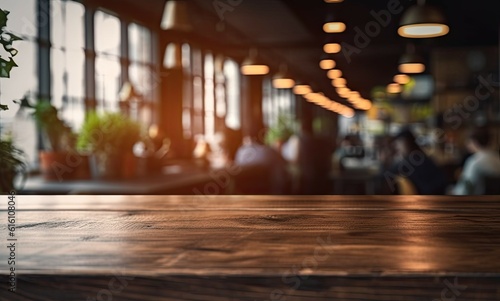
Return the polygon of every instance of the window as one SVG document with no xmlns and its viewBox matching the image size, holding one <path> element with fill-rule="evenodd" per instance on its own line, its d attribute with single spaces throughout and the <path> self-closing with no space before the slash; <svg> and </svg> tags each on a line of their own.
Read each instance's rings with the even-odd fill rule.
<svg viewBox="0 0 500 301">
<path fill-rule="evenodd" d="M 128 27 L 129 53 L 130 66 L 129 67 L 129 80 L 135 89 L 139 96 L 139 107 L 134 109 L 138 111 L 132 112 L 132 116 L 136 116 L 136 119 L 147 125 L 151 124 L 153 120 L 153 111 L 154 101 L 156 94 L 156 85 L 153 77 L 155 73 L 153 65 L 152 38 L 151 31 L 147 28 L 134 23 L 131 23 Z"/>
<path fill-rule="evenodd" d="M 276 111 L 274 107 L 273 96 L 273 91 L 272 84 L 270 79 L 266 77 L 263 81 L 263 97 L 262 101 L 263 101 L 262 107 L 263 113 L 263 118 L 264 124 L 266 127 L 270 127 L 274 125 L 276 120 L 277 120 Z"/>
<path fill-rule="evenodd" d="M 209 53 L 205 55 L 204 68 L 204 114 L 205 112 L 204 121 L 205 137 L 207 141 L 212 141 L 215 133 L 215 93 L 214 76 L 215 72 L 214 63 L 214 59 L 213 55 Z"/>
<path fill-rule="evenodd" d="M 197 49 L 192 49 L 192 66 L 191 64 L 192 70 L 193 100 L 192 107 L 192 130 L 194 135 L 204 134 L 203 124 L 203 120 L 204 100 L 203 93 L 204 89 L 203 84 L 203 55 L 201 50 Z"/>
<path fill-rule="evenodd" d="M 0 112 L 0 134 L 5 135 L 12 135 L 15 144 L 27 154 L 29 162 L 33 162 L 37 159 L 36 152 L 36 130 L 29 115 L 23 116 L 19 116 L 18 111 L 18 106 L 11 101 L 16 100 L 21 98 L 28 93 L 32 99 L 36 99 L 38 94 L 37 59 L 37 35 L 36 0 L 26 0 L 20 1 L 4 0 L 0 0 L 0 7 L 10 12 L 6 28 L 22 38 L 24 40 L 15 42 L 14 47 L 20 52 L 13 58 L 19 66 L 12 69 L 11 78 L 0 78 L 0 102 L 9 106 L 9 110 Z M 21 121 L 15 119 L 21 117 Z M 3 46 L 0 51 L 4 51 Z M 15 120 L 15 126 L 12 125 Z"/>
<path fill-rule="evenodd" d="M 240 86 L 240 73 L 238 64 L 233 60 L 227 59 L 224 64 L 224 72 L 226 83 L 226 98 L 227 100 L 226 104 L 227 106 L 225 122 L 227 127 L 238 131 L 241 127 L 241 115 Z"/>
<path fill-rule="evenodd" d="M 191 47 L 187 44 L 182 44 L 182 62 L 184 77 L 184 85 L 185 83 L 184 92 L 185 94 L 183 102 L 183 114 L 182 118 L 184 138 L 187 139 L 191 138 L 193 136 L 192 127 L 192 122 L 191 111 L 193 100 L 193 87 L 192 80 Z"/>
<path fill-rule="evenodd" d="M 85 56 L 84 52 L 85 44 L 85 23 L 84 19 L 85 9 L 83 5 L 77 2 L 69 1 L 53 0 L 51 3 L 51 17 L 52 21 L 51 32 L 51 40 L 52 44 L 51 55 L 51 80 L 52 102 L 62 113 L 62 117 L 73 129 L 78 130 L 84 121 L 85 113 L 85 106 L 84 102 L 85 96 Z"/>
<path fill-rule="evenodd" d="M 120 62 L 121 50 L 121 23 L 118 18 L 102 11 L 95 12 L 95 30 L 96 72 L 95 76 L 96 88 L 96 98 L 98 102 L 98 110 L 105 111 L 119 111 L 118 97 L 121 86 L 121 66 Z"/>
<path fill-rule="evenodd" d="M 273 87 L 270 78 L 265 78 L 263 84 L 263 113 L 264 123 L 267 127 L 271 127 L 275 125 L 280 117 L 285 117 L 292 120 L 296 118 L 295 106 L 296 102 L 296 98 L 291 89 L 277 89 Z"/>
</svg>

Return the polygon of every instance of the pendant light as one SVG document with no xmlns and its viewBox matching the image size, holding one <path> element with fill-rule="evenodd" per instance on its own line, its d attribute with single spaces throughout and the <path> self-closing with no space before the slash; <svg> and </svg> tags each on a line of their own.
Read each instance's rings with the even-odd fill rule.
<svg viewBox="0 0 500 301">
<path fill-rule="evenodd" d="M 328 57 L 324 56 L 321 60 L 319 64 L 320 68 L 324 70 L 329 70 L 335 68 L 336 64 L 335 60 L 332 59 Z"/>
<path fill-rule="evenodd" d="M 410 38 L 431 38 L 443 36 L 449 33 L 449 28 L 442 13 L 435 7 L 427 5 L 424 0 L 418 0 L 418 4 L 409 8 L 404 14 L 400 23 L 400 26 L 398 30 L 398 34 L 403 37 Z"/>
<path fill-rule="evenodd" d="M 306 95 L 313 92 L 311 86 L 302 84 L 298 84 L 300 85 L 295 85 L 295 87 L 293 89 L 293 93 L 296 95 Z"/>
<path fill-rule="evenodd" d="M 416 74 L 423 73 L 426 69 L 425 63 L 422 57 L 416 54 L 415 46 L 413 44 L 409 44 L 407 48 L 407 53 L 402 56 L 399 62 L 399 71 L 404 74 Z"/>
<path fill-rule="evenodd" d="M 334 80 L 334 79 L 342 77 L 343 75 L 342 71 L 338 69 L 333 69 L 328 71 L 327 76 L 329 79 Z"/>
<path fill-rule="evenodd" d="M 192 26 L 189 20 L 189 16 L 188 5 L 186 0 L 167 0 L 165 5 L 162 19 L 161 24 L 161 29 L 166 30 L 174 30 L 187 32 L 192 31 Z"/>
<path fill-rule="evenodd" d="M 391 94 L 398 94 L 402 92 L 402 88 L 399 84 L 395 83 L 394 83 L 387 85 L 387 92 Z"/>
<path fill-rule="evenodd" d="M 255 49 L 251 49 L 249 55 L 249 57 L 244 60 L 241 66 L 241 73 L 244 75 L 265 75 L 269 73 L 269 67 L 258 59 L 258 51 Z"/>
<path fill-rule="evenodd" d="M 408 75 L 404 74 L 399 74 L 395 76 L 394 75 L 393 81 L 394 79 L 394 82 L 399 84 L 404 85 L 408 84 L 411 80 L 411 79 Z"/>
<path fill-rule="evenodd" d="M 290 89 L 294 87 L 295 85 L 295 80 L 288 74 L 287 70 L 287 66 L 283 63 L 280 67 L 280 71 L 273 77 L 273 84 L 274 88 L 279 89 Z"/>
</svg>

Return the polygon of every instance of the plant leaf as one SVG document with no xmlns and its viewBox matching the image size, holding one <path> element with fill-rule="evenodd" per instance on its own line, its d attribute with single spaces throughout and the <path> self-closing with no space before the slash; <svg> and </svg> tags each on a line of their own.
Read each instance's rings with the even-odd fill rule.
<svg viewBox="0 0 500 301">
<path fill-rule="evenodd" d="M 0 29 L 6 27 L 7 23 L 7 17 L 9 13 L 9 11 L 4 10 L 0 9 Z"/>
<path fill-rule="evenodd" d="M 17 64 L 11 59 L 13 58 L 9 58 L 9 61 L 6 60 L 2 58 L 0 58 L 0 77 L 5 78 L 10 78 L 10 74 L 11 70 L 13 67 L 17 67 Z"/>
</svg>

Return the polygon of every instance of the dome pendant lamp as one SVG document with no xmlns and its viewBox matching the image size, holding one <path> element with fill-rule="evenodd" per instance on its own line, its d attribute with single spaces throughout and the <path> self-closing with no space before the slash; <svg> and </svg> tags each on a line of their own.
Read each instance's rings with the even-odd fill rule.
<svg viewBox="0 0 500 301">
<path fill-rule="evenodd" d="M 190 32 L 193 28 L 190 22 L 189 18 L 188 3 L 184 0 L 167 0 L 165 4 L 164 10 L 161 23 L 161 29 L 166 30 L 176 30 L 184 32 Z"/>
<path fill-rule="evenodd" d="M 241 73 L 244 75 L 250 76 L 261 75 L 266 75 L 268 74 L 270 70 L 269 66 L 259 60 L 258 55 L 258 51 L 255 49 L 251 49 L 250 52 L 249 57 L 246 58 L 243 62 L 241 66 Z"/>
<path fill-rule="evenodd" d="M 437 8 L 427 5 L 424 0 L 418 0 L 418 4 L 411 7 L 405 12 L 401 20 L 398 32 L 399 35 L 406 38 L 433 38 L 443 36 L 449 33 L 449 28 L 443 15 Z"/>
<path fill-rule="evenodd" d="M 401 58 L 399 62 L 399 71 L 403 74 L 419 74 L 425 72 L 426 68 L 425 62 L 423 58 L 416 54 L 415 46 L 409 43 L 407 51 Z"/>
</svg>

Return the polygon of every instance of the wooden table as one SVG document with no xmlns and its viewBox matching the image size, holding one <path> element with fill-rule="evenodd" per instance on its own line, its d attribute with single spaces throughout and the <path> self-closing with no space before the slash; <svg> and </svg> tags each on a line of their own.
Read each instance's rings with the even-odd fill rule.
<svg viewBox="0 0 500 301">
<path fill-rule="evenodd" d="M 166 196 L 17 196 L 16 264 L 17 272 L 17 293 L 8 292 L 7 277 L 0 277 L 0 301 L 31 300 L 159 300 L 443 300 L 500 300 L 500 203 L 498 197 L 410 197 L 406 196 L 376 197 L 294 197 L 242 196 L 214 197 Z M 1 201 L 0 228 L 2 242 L 0 250 L 0 274 L 7 275 L 7 252 L 6 201 Z"/>
</svg>

